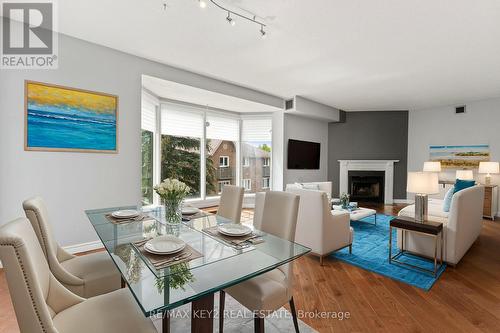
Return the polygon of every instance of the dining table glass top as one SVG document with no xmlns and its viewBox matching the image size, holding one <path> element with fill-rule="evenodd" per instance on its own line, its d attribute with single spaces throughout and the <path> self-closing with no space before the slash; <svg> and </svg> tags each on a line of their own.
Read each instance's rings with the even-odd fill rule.
<svg viewBox="0 0 500 333">
<path fill-rule="evenodd" d="M 255 244 L 245 243 L 237 246 L 219 239 L 203 231 L 206 228 L 226 223 L 232 223 L 232 221 L 217 215 L 205 213 L 198 217 L 181 223 L 176 228 L 166 224 L 160 207 L 141 209 L 145 216 L 142 220 L 116 224 L 111 222 L 106 216 L 114 211 L 124 209 L 136 209 L 136 207 L 114 207 L 105 209 L 87 210 L 86 214 L 103 244 L 144 313 L 148 316 L 174 308 L 269 271 L 308 253 L 310 249 L 295 243 L 255 229 L 254 233 L 263 239 L 263 243 Z M 174 234 L 202 255 L 201 257 L 157 270 L 132 244 L 137 241 L 166 234 Z"/>
</svg>

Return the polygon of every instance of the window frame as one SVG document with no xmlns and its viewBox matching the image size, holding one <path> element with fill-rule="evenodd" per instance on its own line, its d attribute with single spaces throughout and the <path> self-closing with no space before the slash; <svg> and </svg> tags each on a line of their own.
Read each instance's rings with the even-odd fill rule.
<svg viewBox="0 0 500 333">
<path fill-rule="evenodd" d="M 265 157 L 264 159 L 263 157 L 263 167 L 269 167 L 270 165 L 270 159 L 269 157 Z"/>
<path fill-rule="evenodd" d="M 222 168 L 228 168 L 230 165 L 230 161 L 229 156 L 224 155 L 220 155 L 222 156 L 219 156 L 219 167 Z M 226 163 L 221 164 L 221 161 L 224 161 L 225 159 Z"/>
<path fill-rule="evenodd" d="M 250 157 L 244 157 L 241 159 L 243 159 L 242 163 L 242 167 L 249 167 L 250 165 Z"/>
<path fill-rule="evenodd" d="M 248 178 L 244 178 L 246 179 L 242 179 L 242 187 L 244 187 L 244 190 L 247 191 L 251 191 L 252 189 L 252 179 Z M 248 180 L 249 185 L 247 188 L 246 183 Z"/>
<path fill-rule="evenodd" d="M 221 194 L 223 189 L 221 186 L 222 185 L 231 185 L 231 181 L 229 180 L 222 180 L 218 181 L 218 194 Z"/>
<path fill-rule="evenodd" d="M 262 180 L 261 188 L 264 189 L 269 189 L 270 187 L 270 177 L 263 177 Z M 265 186 L 265 181 L 267 181 L 267 186 Z"/>
</svg>

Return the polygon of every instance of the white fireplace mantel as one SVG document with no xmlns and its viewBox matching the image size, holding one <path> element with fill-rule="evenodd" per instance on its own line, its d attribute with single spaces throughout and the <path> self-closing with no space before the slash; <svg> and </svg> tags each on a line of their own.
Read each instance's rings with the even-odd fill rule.
<svg viewBox="0 0 500 333">
<path fill-rule="evenodd" d="M 394 163 L 399 162 L 399 160 L 339 160 L 340 166 L 339 193 L 348 193 L 348 171 L 385 171 L 384 198 L 384 204 L 392 204 L 394 201 L 393 195 L 394 181 Z"/>
</svg>

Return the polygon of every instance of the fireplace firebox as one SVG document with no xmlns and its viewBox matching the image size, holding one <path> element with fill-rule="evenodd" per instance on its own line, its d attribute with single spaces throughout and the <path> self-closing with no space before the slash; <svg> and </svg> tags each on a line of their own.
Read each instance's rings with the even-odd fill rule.
<svg viewBox="0 0 500 333">
<path fill-rule="evenodd" d="M 350 201 L 384 203 L 384 195 L 385 173 L 382 171 L 348 171 L 348 187 L 351 200 Z"/>
</svg>

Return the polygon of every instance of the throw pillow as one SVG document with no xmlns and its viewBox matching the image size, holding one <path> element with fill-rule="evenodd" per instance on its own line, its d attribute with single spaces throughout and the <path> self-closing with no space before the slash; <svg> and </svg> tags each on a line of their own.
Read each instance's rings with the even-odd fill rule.
<svg viewBox="0 0 500 333">
<path fill-rule="evenodd" d="M 471 187 L 475 185 L 475 180 L 464 180 L 456 179 L 456 182 L 454 188 L 454 193 L 456 193 L 464 189 Z"/>
<path fill-rule="evenodd" d="M 454 192 L 454 186 L 452 186 L 447 192 L 444 198 L 443 205 L 443 210 L 444 212 L 448 212 L 450 211 L 451 203 Z"/>
</svg>

